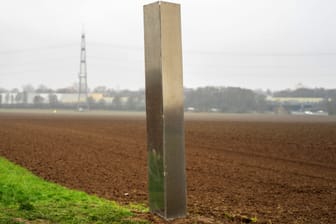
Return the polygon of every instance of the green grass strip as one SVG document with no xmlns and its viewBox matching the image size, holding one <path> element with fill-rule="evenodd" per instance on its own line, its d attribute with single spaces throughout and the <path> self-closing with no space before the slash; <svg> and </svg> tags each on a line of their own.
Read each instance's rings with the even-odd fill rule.
<svg viewBox="0 0 336 224">
<path fill-rule="evenodd" d="M 129 208 L 123 207 L 112 201 L 89 195 L 83 192 L 68 189 L 59 185 L 45 181 L 29 172 L 25 169 L 14 164 L 5 159 L 0 157 L 0 224 L 29 223 L 54 223 L 67 224 L 88 223 L 92 224 L 117 223 L 147 223 L 144 221 L 132 220 L 132 213 Z M 137 210 L 142 212 L 147 210 L 142 205 L 137 205 Z"/>
</svg>

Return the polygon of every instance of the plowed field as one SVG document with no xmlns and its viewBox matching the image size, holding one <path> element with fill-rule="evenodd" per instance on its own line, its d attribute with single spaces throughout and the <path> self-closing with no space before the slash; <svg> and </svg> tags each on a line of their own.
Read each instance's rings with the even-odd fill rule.
<svg viewBox="0 0 336 224">
<path fill-rule="evenodd" d="M 336 118 L 314 116 L 304 117 L 248 116 L 186 115 L 185 129 L 189 218 L 174 223 L 231 223 L 240 223 L 243 219 L 237 218 L 230 221 L 226 214 L 252 217 L 256 217 L 259 222 L 286 223 L 336 223 Z M 135 202 L 147 203 L 146 126 L 145 117 L 141 114 L 116 114 L 93 115 L 88 113 L 70 114 L 36 114 L 6 113 L 1 112 L 0 117 L 0 155 L 27 168 L 41 177 L 68 187 L 78 189 L 123 203 Z M 161 222 L 159 218 L 148 216 L 153 222 Z"/>
</svg>

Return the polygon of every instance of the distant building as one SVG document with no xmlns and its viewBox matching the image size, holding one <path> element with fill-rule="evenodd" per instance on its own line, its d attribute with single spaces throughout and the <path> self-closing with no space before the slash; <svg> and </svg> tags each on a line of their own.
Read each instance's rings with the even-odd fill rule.
<svg viewBox="0 0 336 224">
<path fill-rule="evenodd" d="M 320 109 L 323 108 L 323 103 L 327 101 L 329 99 L 318 97 L 270 97 L 270 96 L 265 99 L 273 105 L 273 109 L 275 113 L 279 114 L 283 114 L 304 115 L 328 115 L 328 113 Z"/>
<path fill-rule="evenodd" d="M 115 98 L 116 97 L 106 97 L 102 98 L 104 99 L 106 105 L 112 105 Z"/>
<path fill-rule="evenodd" d="M 314 104 L 323 102 L 326 99 L 322 98 L 302 97 L 274 97 L 268 96 L 266 99 L 267 101 L 279 103 L 284 104 Z"/>
<path fill-rule="evenodd" d="M 58 101 L 59 103 L 68 104 L 77 104 L 78 100 L 78 94 L 76 93 L 65 93 L 63 94 L 59 94 Z M 82 98 L 83 102 L 84 102 L 84 100 L 86 99 Z"/>
<path fill-rule="evenodd" d="M 25 93 L 26 92 L 14 93 L 7 92 L 5 93 L 0 93 L 0 104 L 3 105 L 19 104 L 32 105 L 38 104 L 41 105 L 52 104 L 56 103 L 66 105 L 76 105 L 78 102 L 78 93 L 37 93 L 33 92 Z M 91 93 L 87 96 L 93 101 L 90 102 L 97 103 L 103 103 L 107 105 L 118 107 L 128 107 L 128 104 L 133 104 L 137 108 L 142 108 L 145 103 L 144 98 L 136 98 L 138 97 L 133 98 L 128 96 L 124 96 L 106 97 L 101 93 Z M 86 98 L 80 98 L 80 102 L 84 102 Z"/>
<path fill-rule="evenodd" d="M 99 102 L 100 100 L 104 99 L 103 94 L 101 93 L 90 93 L 88 96 L 92 98 L 95 102 Z"/>
<path fill-rule="evenodd" d="M 18 103 L 17 98 L 18 97 L 16 97 L 18 93 L 15 93 L 7 92 L 5 93 L 0 93 L 1 103 L 2 104 L 14 104 Z"/>
</svg>

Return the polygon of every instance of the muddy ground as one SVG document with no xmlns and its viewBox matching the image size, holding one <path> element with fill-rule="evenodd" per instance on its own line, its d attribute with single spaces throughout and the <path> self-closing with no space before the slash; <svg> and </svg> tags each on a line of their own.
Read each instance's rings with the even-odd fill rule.
<svg viewBox="0 0 336 224">
<path fill-rule="evenodd" d="M 313 116 L 307 117 L 245 116 L 225 116 L 187 115 L 185 125 L 186 154 L 187 164 L 188 218 L 174 223 L 241 223 L 244 216 L 256 218 L 261 223 L 336 223 L 336 119 L 322 118 Z M 145 117 L 138 114 L 134 116 L 129 114 L 97 115 L 35 114 L 7 113 L 1 112 L 0 117 L 0 155 L 27 168 L 36 174 L 50 181 L 56 182 L 68 187 L 78 189 L 123 203 L 135 202 L 147 204 L 146 129 Z M 148 214 L 146 218 L 157 223 L 164 221 Z M 227 217 L 237 215 L 233 220 Z"/>
</svg>

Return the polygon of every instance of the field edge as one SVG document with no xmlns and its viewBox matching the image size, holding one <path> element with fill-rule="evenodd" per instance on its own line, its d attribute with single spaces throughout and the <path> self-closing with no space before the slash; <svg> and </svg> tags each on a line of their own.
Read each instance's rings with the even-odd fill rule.
<svg viewBox="0 0 336 224">
<path fill-rule="evenodd" d="M 26 169 L 13 163 L 5 158 L 0 156 L 0 223 L 7 223 L 11 224 L 18 223 L 101 223 L 149 223 L 145 220 L 135 218 L 136 214 L 147 213 L 148 209 L 144 206 L 139 204 L 132 204 L 128 206 L 122 206 L 113 201 L 105 199 L 79 191 L 66 188 L 60 185 L 46 181 L 41 178 L 36 176 Z"/>
</svg>

